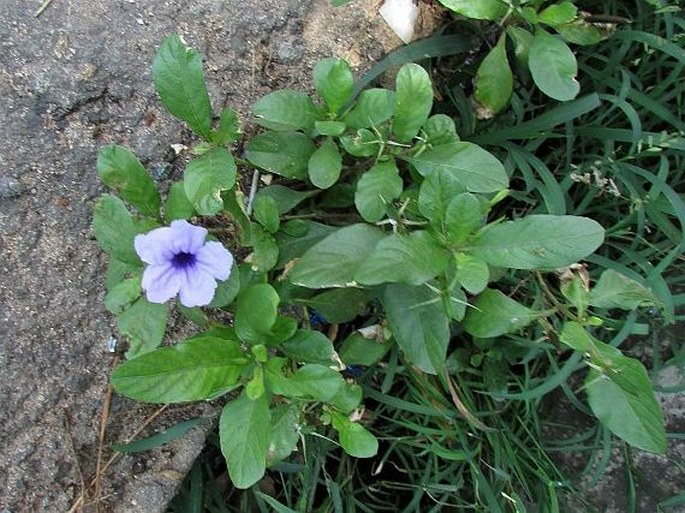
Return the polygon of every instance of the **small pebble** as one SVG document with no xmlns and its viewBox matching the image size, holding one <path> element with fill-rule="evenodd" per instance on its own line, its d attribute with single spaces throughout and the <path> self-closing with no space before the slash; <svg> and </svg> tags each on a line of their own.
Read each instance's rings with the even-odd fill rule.
<svg viewBox="0 0 685 513">
<path fill-rule="evenodd" d="M 20 196 L 24 191 L 24 189 L 21 183 L 15 179 L 7 177 L 0 177 L 0 200 L 4 199 L 8 199 Z"/>
</svg>

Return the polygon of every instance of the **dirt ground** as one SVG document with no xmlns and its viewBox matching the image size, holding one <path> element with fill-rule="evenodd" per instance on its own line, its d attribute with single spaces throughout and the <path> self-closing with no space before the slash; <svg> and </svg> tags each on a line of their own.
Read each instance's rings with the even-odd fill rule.
<svg viewBox="0 0 685 513">
<path fill-rule="evenodd" d="M 358 1 L 343 9 L 332 9 L 328 0 L 54 0 L 36 17 L 43 0 L 0 0 L 0 300 L 0 513 L 90 511 L 149 513 L 162 512 L 199 451 L 216 412 L 211 405 L 158 408 L 137 404 L 109 394 L 106 383 L 116 357 L 108 351 L 108 342 L 118 336 L 112 317 L 103 308 L 105 259 L 91 237 L 90 226 L 92 204 L 102 191 L 94 168 L 98 148 L 112 141 L 130 147 L 159 181 L 179 176 L 171 144 L 189 142 L 189 133 L 162 109 L 153 89 L 150 67 L 155 50 L 166 35 L 178 31 L 204 55 L 209 90 L 216 112 L 228 103 L 242 113 L 261 95 L 276 87 L 308 88 L 311 66 L 319 57 L 340 56 L 363 69 L 400 42 L 374 14 L 371 2 Z M 145 426 L 145 437 L 183 419 L 206 416 L 204 425 L 159 451 L 121 457 L 110 466 L 108 444 L 125 440 Z M 101 438 L 101 422 L 110 397 L 111 403 Z M 100 438 L 105 446 L 98 464 Z"/>
<path fill-rule="evenodd" d="M 258 97 L 276 87 L 299 87 L 308 84 L 312 64 L 320 57 L 336 55 L 362 66 L 379 58 L 399 41 L 364 4 L 335 11 L 326 0 L 167 0 L 55 0 L 37 17 L 42 0 L 1 0 L 0 11 L 0 249 L 0 511 L 41 512 L 92 511 L 96 492 L 102 511 L 161 512 L 201 448 L 205 430 L 196 428 L 189 435 L 163 449 L 140 456 L 125 456 L 101 473 L 97 489 L 88 485 L 96 472 L 101 418 L 114 357 L 107 349 L 109 340 L 118 336 L 112 319 L 103 306 L 105 259 L 90 235 L 92 203 L 103 190 L 95 171 L 96 151 L 111 141 L 130 147 L 158 179 L 175 174 L 171 144 L 188 142 L 189 134 L 162 109 L 153 89 L 150 67 L 156 49 L 166 35 L 177 31 L 204 54 L 209 91 L 216 111 L 228 103 L 243 114 Z M 104 438 L 105 446 L 129 437 L 159 410 L 113 397 Z M 212 406 L 172 407 L 157 415 L 143 434 L 148 435 L 182 419 L 202 415 L 212 419 Z M 105 448 L 99 467 L 104 468 L 111 453 Z"/>
</svg>

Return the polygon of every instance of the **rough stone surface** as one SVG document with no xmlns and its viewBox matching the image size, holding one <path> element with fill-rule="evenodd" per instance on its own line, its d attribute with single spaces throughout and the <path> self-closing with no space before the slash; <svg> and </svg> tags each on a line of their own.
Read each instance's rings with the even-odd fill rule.
<svg viewBox="0 0 685 513">
<path fill-rule="evenodd" d="M 308 87 L 311 67 L 317 58 L 334 55 L 352 57 L 357 67 L 379 57 L 397 41 L 367 5 L 334 10 L 327 0 L 166 0 L 54 0 L 38 17 L 34 16 L 42 1 L 4 0 L 0 3 L 0 114 L 3 128 L 0 132 L 0 511 L 23 512 L 109 511 L 150 513 L 162 511 L 200 448 L 210 423 L 162 449 L 141 456 L 125 455 L 101 473 L 98 493 L 89 485 L 97 465 L 100 423 L 114 357 L 107 349 L 107 341 L 118 336 L 113 320 L 103 309 L 105 258 L 92 239 L 90 224 L 92 204 L 103 190 L 94 171 L 97 148 L 112 142 L 129 146 L 157 178 L 178 178 L 182 167 L 170 145 L 190 142 L 188 131 L 162 109 L 154 93 L 150 68 L 155 50 L 166 35 L 178 31 L 204 55 L 208 86 L 216 112 L 228 103 L 243 114 L 258 97 L 276 87 Z M 107 420 L 101 468 L 112 455 L 106 445 L 129 438 L 157 409 L 114 397 Z M 200 415 L 212 418 L 217 410 L 207 406 L 168 408 L 142 434 L 149 435 L 180 420 Z"/>
</svg>

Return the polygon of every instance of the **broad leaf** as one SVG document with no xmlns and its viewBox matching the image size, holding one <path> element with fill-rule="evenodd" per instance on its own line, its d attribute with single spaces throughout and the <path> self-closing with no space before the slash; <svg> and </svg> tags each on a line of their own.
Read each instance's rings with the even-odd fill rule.
<svg viewBox="0 0 685 513">
<path fill-rule="evenodd" d="M 349 414 L 354 410 L 359 407 L 363 395 L 361 386 L 355 383 L 351 383 L 346 381 L 335 396 L 328 401 L 329 404 L 344 414 Z"/>
<path fill-rule="evenodd" d="M 371 223 L 376 222 L 383 218 L 386 212 L 386 204 L 390 203 L 402 194 L 403 183 L 395 163 L 391 161 L 381 162 L 375 165 L 361 176 L 357 184 L 355 195 L 355 205 L 364 220 Z"/>
<path fill-rule="evenodd" d="M 268 94 L 256 102 L 252 108 L 252 112 L 259 124 L 267 128 L 278 131 L 302 130 L 307 132 L 312 130 L 317 117 L 316 108 L 309 96 L 302 92 L 287 90 L 279 90 Z"/>
<path fill-rule="evenodd" d="M 254 251 L 249 257 L 249 261 L 253 270 L 262 272 L 266 272 L 274 268 L 278 261 L 279 255 L 279 248 L 273 235 L 262 228 L 260 224 L 250 223 L 251 238 L 250 243 L 253 247 Z"/>
<path fill-rule="evenodd" d="M 328 322 L 332 324 L 336 324 L 348 322 L 357 317 L 365 308 L 368 301 L 366 294 L 362 290 L 354 288 L 343 288 L 329 290 L 303 301 L 308 306 L 312 308 Z"/>
<path fill-rule="evenodd" d="M 187 165 L 184 175 L 184 185 L 186 196 L 198 213 L 202 215 L 215 215 L 223 209 L 222 191 L 230 190 L 236 182 L 236 165 L 232 155 L 226 150 L 222 148 L 215 148 L 192 161 Z"/>
<path fill-rule="evenodd" d="M 300 418 L 299 408 L 297 404 L 283 404 L 274 408 L 272 412 L 272 420 L 269 445 L 267 455 L 267 462 L 269 466 L 285 459 L 295 450 L 300 434 L 299 430 Z"/>
<path fill-rule="evenodd" d="M 268 400 L 264 394 L 253 402 L 244 393 L 224 406 L 219 423 L 219 430 L 221 449 L 228 465 L 229 476 L 234 486 L 240 489 L 246 489 L 256 483 L 263 477 L 266 467 L 266 459 L 271 433 L 271 415 L 268 404 Z"/>
<path fill-rule="evenodd" d="M 338 136 L 342 135 L 347 127 L 344 122 L 336 121 L 317 121 L 315 124 L 315 130 L 319 135 L 330 136 Z"/>
<path fill-rule="evenodd" d="M 382 342 L 364 337 L 360 332 L 356 331 L 349 336 L 343 343 L 339 351 L 340 356 L 344 363 L 348 365 L 355 365 L 372 366 L 381 360 L 389 350 L 392 344 L 392 339 Z"/>
<path fill-rule="evenodd" d="M 340 138 L 340 142 L 345 151 L 351 155 L 357 157 L 369 157 L 377 155 L 381 147 L 381 139 L 374 133 L 367 129 L 360 129 L 353 135 L 351 134 L 345 135 Z"/>
<path fill-rule="evenodd" d="M 428 144 L 435 146 L 457 142 L 459 141 L 459 139 L 454 121 L 452 118 L 444 114 L 435 114 L 428 119 L 422 128 L 425 134 Z"/>
<path fill-rule="evenodd" d="M 418 206 L 421 214 L 431 221 L 432 224 L 438 228 L 443 226 L 444 218 L 447 207 L 454 197 L 466 191 L 465 187 L 461 183 L 451 172 L 439 171 L 434 173 L 430 173 L 423 181 L 419 189 Z"/>
<path fill-rule="evenodd" d="M 329 113 L 336 114 L 351 98 L 354 87 L 354 78 L 348 63 L 344 59 L 326 58 L 318 61 L 314 68 L 314 85 L 318 94 L 323 98 L 328 108 Z"/>
<path fill-rule="evenodd" d="M 159 216 L 160 196 L 152 179 L 135 155 L 125 148 L 117 145 L 108 145 L 100 150 L 97 160 L 97 170 L 103 182 L 114 190 L 125 200 L 135 207 L 138 211 L 152 217 Z"/>
<path fill-rule="evenodd" d="M 487 286 L 489 279 L 489 269 L 486 263 L 470 255 L 460 253 L 456 255 L 456 272 L 455 276 L 459 284 L 471 294 L 480 294 Z"/>
<path fill-rule="evenodd" d="M 406 234 L 392 234 L 381 240 L 373 251 L 359 266 L 354 276 L 355 281 L 364 285 L 374 285 L 387 282 L 399 282 L 411 285 L 420 285 L 430 280 L 442 272 L 447 268 L 449 255 L 446 249 L 442 247 L 430 232 L 421 230 Z"/>
<path fill-rule="evenodd" d="M 195 210 L 192 204 L 188 198 L 185 191 L 185 186 L 183 182 L 174 182 L 169 189 L 167 200 L 165 204 L 165 220 L 170 223 L 170 222 L 177 219 L 189 219 L 195 214 Z"/>
<path fill-rule="evenodd" d="M 308 163 L 308 172 L 311 183 L 321 189 L 327 189 L 334 185 L 339 179 L 342 168 L 342 157 L 335 142 L 328 137 L 322 144 L 311 156 Z"/>
<path fill-rule="evenodd" d="M 653 293 L 641 284 L 611 269 L 608 269 L 603 272 L 598 281 L 593 288 L 591 292 L 590 305 L 600 308 L 617 308 L 625 310 L 632 310 L 641 306 L 650 306 L 655 304 L 656 299 Z"/>
<path fill-rule="evenodd" d="M 483 224 L 485 216 L 482 211 L 481 203 L 477 197 L 469 193 L 462 193 L 453 197 L 447 206 L 444 217 L 444 222 L 441 228 L 447 239 L 450 244 L 457 245 L 464 243 L 473 232 Z"/>
<path fill-rule="evenodd" d="M 337 230 L 310 248 L 296 263 L 288 275 L 289 279 L 295 284 L 310 288 L 348 287 L 356 285 L 355 276 L 358 268 L 368 257 L 373 251 L 376 246 L 385 235 L 380 229 L 364 224 L 354 224 Z"/>
<path fill-rule="evenodd" d="M 433 87 L 429 76 L 424 68 L 416 64 L 410 63 L 403 66 L 398 73 L 396 80 L 396 90 L 393 125 L 393 132 L 400 142 L 410 142 L 417 134 L 419 130 L 428 118 L 433 105 Z"/>
<path fill-rule="evenodd" d="M 481 338 L 492 338 L 517 331 L 531 323 L 539 314 L 511 299 L 498 290 L 492 289 L 485 289 L 477 298 L 472 307 L 468 309 L 463 322 L 464 329 L 473 336 Z"/>
<path fill-rule="evenodd" d="M 394 284 L 386 287 L 384 302 L 389 325 L 394 337 L 407 359 L 422 370 L 431 374 L 439 374 L 443 369 L 450 337 L 449 320 L 442 306 L 441 300 L 426 286 L 419 287 Z"/>
<path fill-rule="evenodd" d="M 469 18 L 495 21 L 499 20 L 507 14 L 508 10 L 506 3 L 500 0 L 439 0 L 441 4 L 455 12 Z"/>
<path fill-rule="evenodd" d="M 518 269 L 551 269 L 565 266 L 578 261 L 594 252 L 604 241 L 604 229 L 596 222 L 587 218 L 574 216 L 531 215 L 521 219 L 489 226 L 473 239 L 469 248 L 470 252 L 475 256 L 494 266 Z"/>
<path fill-rule="evenodd" d="M 561 101 L 567 101 L 576 97 L 580 90 L 580 86 L 576 79 L 578 67 L 575 55 L 562 39 L 540 30 L 534 35 L 529 54 L 529 67 L 533 80 L 543 93 L 554 99 Z"/>
<path fill-rule="evenodd" d="M 538 13 L 538 21 L 545 24 L 555 27 L 559 25 L 570 23 L 576 18 L 578 10 L 576 6 L 571 1 L 564 1 L 559 3 L 550 5 Z"/>
<path fill-rule="evenodd" d="M 265 230 L 272 234 L 277 232 L 280 226 L 280 222 L 278 206 L 275 199 L 268 195 L 260 195 L 255 198 L 253 206 L 254 217 Z"/>
<path fill-rule="evenodd" d="M 331 340 L 322 333 L 318 331 L 310 330 L 298 330 L 295 335 L 281 344 L 281 348 L 286 355 L 297 362 L 316 363 L 327 365 L 333 364 L 334 349 Z"/>
<path fill-rule="evenodd" d="M 140 265 L 140 260 L 135 251 L 133 241 L 137 232 L 131 216 L 122 200 L 115 196 L 104 194 L 94 206 L 92 229 L 95 236 L 102 249 L 116 259 L 124 263 Z"/>
<path fill-rule="evenodd" d="M 135 301 L 141 296 L 141 274 L 121 281 L 110 290 L 105 297 L 104 303 L 108 311 L 115 315 L 119 315 Z"/>
<path fill-rule="evenodd" d="M 264 195 L 272 197 L 276 202 L 279 214 L 285 214 L 291 210 L 307 198 L 311 197 L 315 193 L 311 192 L 297 191 L 281 185 L 270 185 L 260 189 L 256 195 L 256 198 Z"/>
<path fill-rule="evenodd" d="M 338 230 L 338 228 L 311 221 L 301 220 L 292 220 L 284 224 L 279 232 L 276 236 L 276 240 L 278 247 L 278 260 L 276 267 L 280 268 L 300 257 L 305 253 L 313 246 L 329 235 Z"/>
<path fill-rule="evenodd" d="M 287 178 L 296 178 L 301 179 L 307 176 L 309 159 L 317 148 L 308 136 L 299 132 L 266 132 L 256 136 L 249 141 L 246 150 L 246 158 L 253 164 L 267 171 L 281 175 Z"/>
<path fill-rule="evenodd" d="M 395 107 L 395 92 L 385 89 L 369 89 L 363 91 L 360 95 L 354 107 L 344 118 L 346 125 L 355 129 L 376 127 L 391 118 Z"/>
<path fill-rule="evenodd" d="M 352 422 L 347 416 L 332 412 L 332 426 L 338 433 L 340 444 L 347 454 L 360 458 L 368 458 L 376 455 L 378 451 L 378 440 L 367 430 L 360 424 L 356 422 Z"/>
<path fill-rule="evenodd" d="M 212 112 L 209 96 L 204 82 L 202 64 L 202 58 L 197 51 L 186 46 L 177 33 L 166 38 L 157 53 L 153 65 L 153 74 L 155 87 L 165 107 L 175 116 L 187 122 L 191 129 L 207 141 L 210 137 Z"/>
<path fill-rule="evenodd" d="M 227 107 L 222 112 L 220 116 L 219 126 L 211 135 L 212 142 L 219 146 L 225 146 L 236 141 L 241 136 L 239 121 L 237 113 L 231 108 Z"/>
<path fill-rule="evenodd" d="M 260 343 L 268 339 L 277 318 L 280 299 L 276 291 L 270 284 L 260 283 L 249 287 L 239 294 L 236 300 L 236 306 L 234 323 L 237 335 L 242 340 L 251 344 Z"/>
<path fill-rule="evenodd" d="M 503 31 L 497 43 L 479 65 L 476 77 L 474 96 L 480 107 L 477 112 L 479 119 L 488 119 L 508 105 L 510 97 L 513 91 L 513 75 L 509 66 L 506 53 L 506 33 Z"/>
<path fill-rule="evenodd" d="M 472 192 L 496 192 L 508 188 L 508 177 L 504 168 L 500 161 L 491 154 L 475 144 L 467 142 L 455 142 L 455 143 L 438 146 L 425 151 L 417 156 L 403 158 L 414 166 L 421 175 L 426 177 L 434 173 L 450 173 L 468 190 Z"/>
<path fill-rule="evenodd" d="M 229 305 L 237 296 L 240 290 L 240 272 L 236 263 L 234 263 L 229 276 L 227 280 L 219 281 L 213 298 L 209 306 L 213 308 L 220 308 Z"/>
<path fill-rule="evenodd" d="M 213 396 L 217 392 L 232 386 L 236 383 L 243 368 L 248 362 L 238 342 L 214 337 L 204 336 L 170 347 L 160 348 L 131 360 L 117 367 L 112 375 L 112 384 L 118 392 L 133 399 L 154 403 L 170 403 L 203 400 Z"/>
<path fill-rule="evenodd" d="M 270 390 L 275 394 L 281 395 L 292 398 L 306 398 L 326 402 L 334 397 L 345 384 L 339 372 L 325 365 L 313 364 L 306 364 L 299 368 L 295 373 L 288 377 L 284 376 L 281 369 L 285 361 L 280 358 L 271 358 L 267 365 L 265 374 Z"/>
<path fill-rule="evenodd" d="M 581 45 L 593 45 L 599 42 L 606 37 L 595 25 L 586 21 L 581 17 L 573 22 L 556 26 L 555 29 L 565 40 L 571 43 Z"/>
</svg>

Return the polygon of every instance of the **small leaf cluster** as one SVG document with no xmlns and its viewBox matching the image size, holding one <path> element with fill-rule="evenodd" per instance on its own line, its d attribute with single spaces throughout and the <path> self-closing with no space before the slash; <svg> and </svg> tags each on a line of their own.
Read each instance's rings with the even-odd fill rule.
<svg viewBox="0 0 685 513">
<path fill-rule="evenodd" d="M 200 138 L 181 181 L 172 184 L 165 199 L 136 157 L 120 145 L 102 148 L 98 162 L 100 177 L 117 195 L 103 195 L 94 208 L 93 232 L 110 259 L 106 303 L 130 342 L 127 360 L 111 376 L 115 390 L 129 397 L 154 404 L 227 398 L 220 420 L 221 445 L 233 483 L 243 489 L 256 483 L 269 467 L 291 456 L 302 436 L 333 429 L 342 448 L 351 456 L 370 457 L 378 452 L 378 441 L 364 425 L 361 387 L 343 373 L 347 366 L 374 366 L 394 347 L 415 375 L 428 377 L 448 390 L 458 352 L 454 342 L 468 340 L 483 350 L 477 364 L 483 366 L 491 392 L 507 390 L 498 370 L 521 356 L 496 349 L 508 338 L 535 322 L 545 327 L 552 339 L 584 354 L 592 369 L 587 384 L 591 409 L 610 430 L 634 445 L 657 452 L 664 451 L 663 425 L 644 366 L 591 335 L 610 309 L 632 309 L 657 302 L 648 289 L 618 273 L 605 272 L 593 287 L 575 265 L 601 247 L 606 233 L 599 223 L 583 216 L 539 214 L 512 216 L 499 208 L 510 193 L 509 174 L 496 155 L 471 142 L 460 140 L 453 118 L 433 111 L 433 84 L 425 68 L 406 63 L 397 74 L 394 90 L 373 87 L 355 96 L 354 77 L 348 64 L 339 58 L 320 61 L 313 71 L 317 97 L 288 89 L 269 93 L 253 105 L 252 117 L 264 130 L 245 142 L 244 156 L 234 157 L 230 146 L 241 136 L 238 115 L 226 108 L 215 122 L 202 73 L 201 57 L 176 35 L 163 42 L 153 65 L 155 85 L 165 107 Z M 178 218 L 206 224 L 215 238 L 230 231 L 248 255 L 220 284 L 210 307 L 231 313 L 231 325 L 216 321 L 200 308 L 177 308 L 203 329 L 199 335 L 172 347 L 159 347 L 165 332 L 169 306 L 149 303 L 141 292 L 142 263 L 133 249 L 133 237 Z M 554 270 L 568 266 L 572 271 L 555 292 L 547 284 Z M 313 328 L 308 315 L 315 312 L 332 328 L 330 337 Z M 242 191 L 237 185 L 238 172 L 252 172 L 252 191 Z M 514 291 L 540 283 L 532 302 Z M 635 415 L 616 416 L 618 399 Z M 337 325 L 350 327 L 338 341 Z"/>
<path fill-rule="evenodd" d="M 578 68 L 576 57 L 568 44 L 592 45 L 608 37 L 614 24 L 599 23 L 588 13 L 580 11 L 573 1 L 565 0 L 552 3 L 541 0 L 514 2 L 503 0 L 440 0 L 441 4 L 455 13 L 470 19 L 496 21 L 504 27 L 495 44 L 479 64 L 475 79 L 474 98 L 477 105 L 476 115 L 480 118 L 489 119 L 508 105 L 514 88 L 513 68 L 518 70 L 518 74 L 524 81 L 530 77 L 543 94 L 558 101 L 574 100 L 581 89 L 576 79 Z"/>
</svg>

